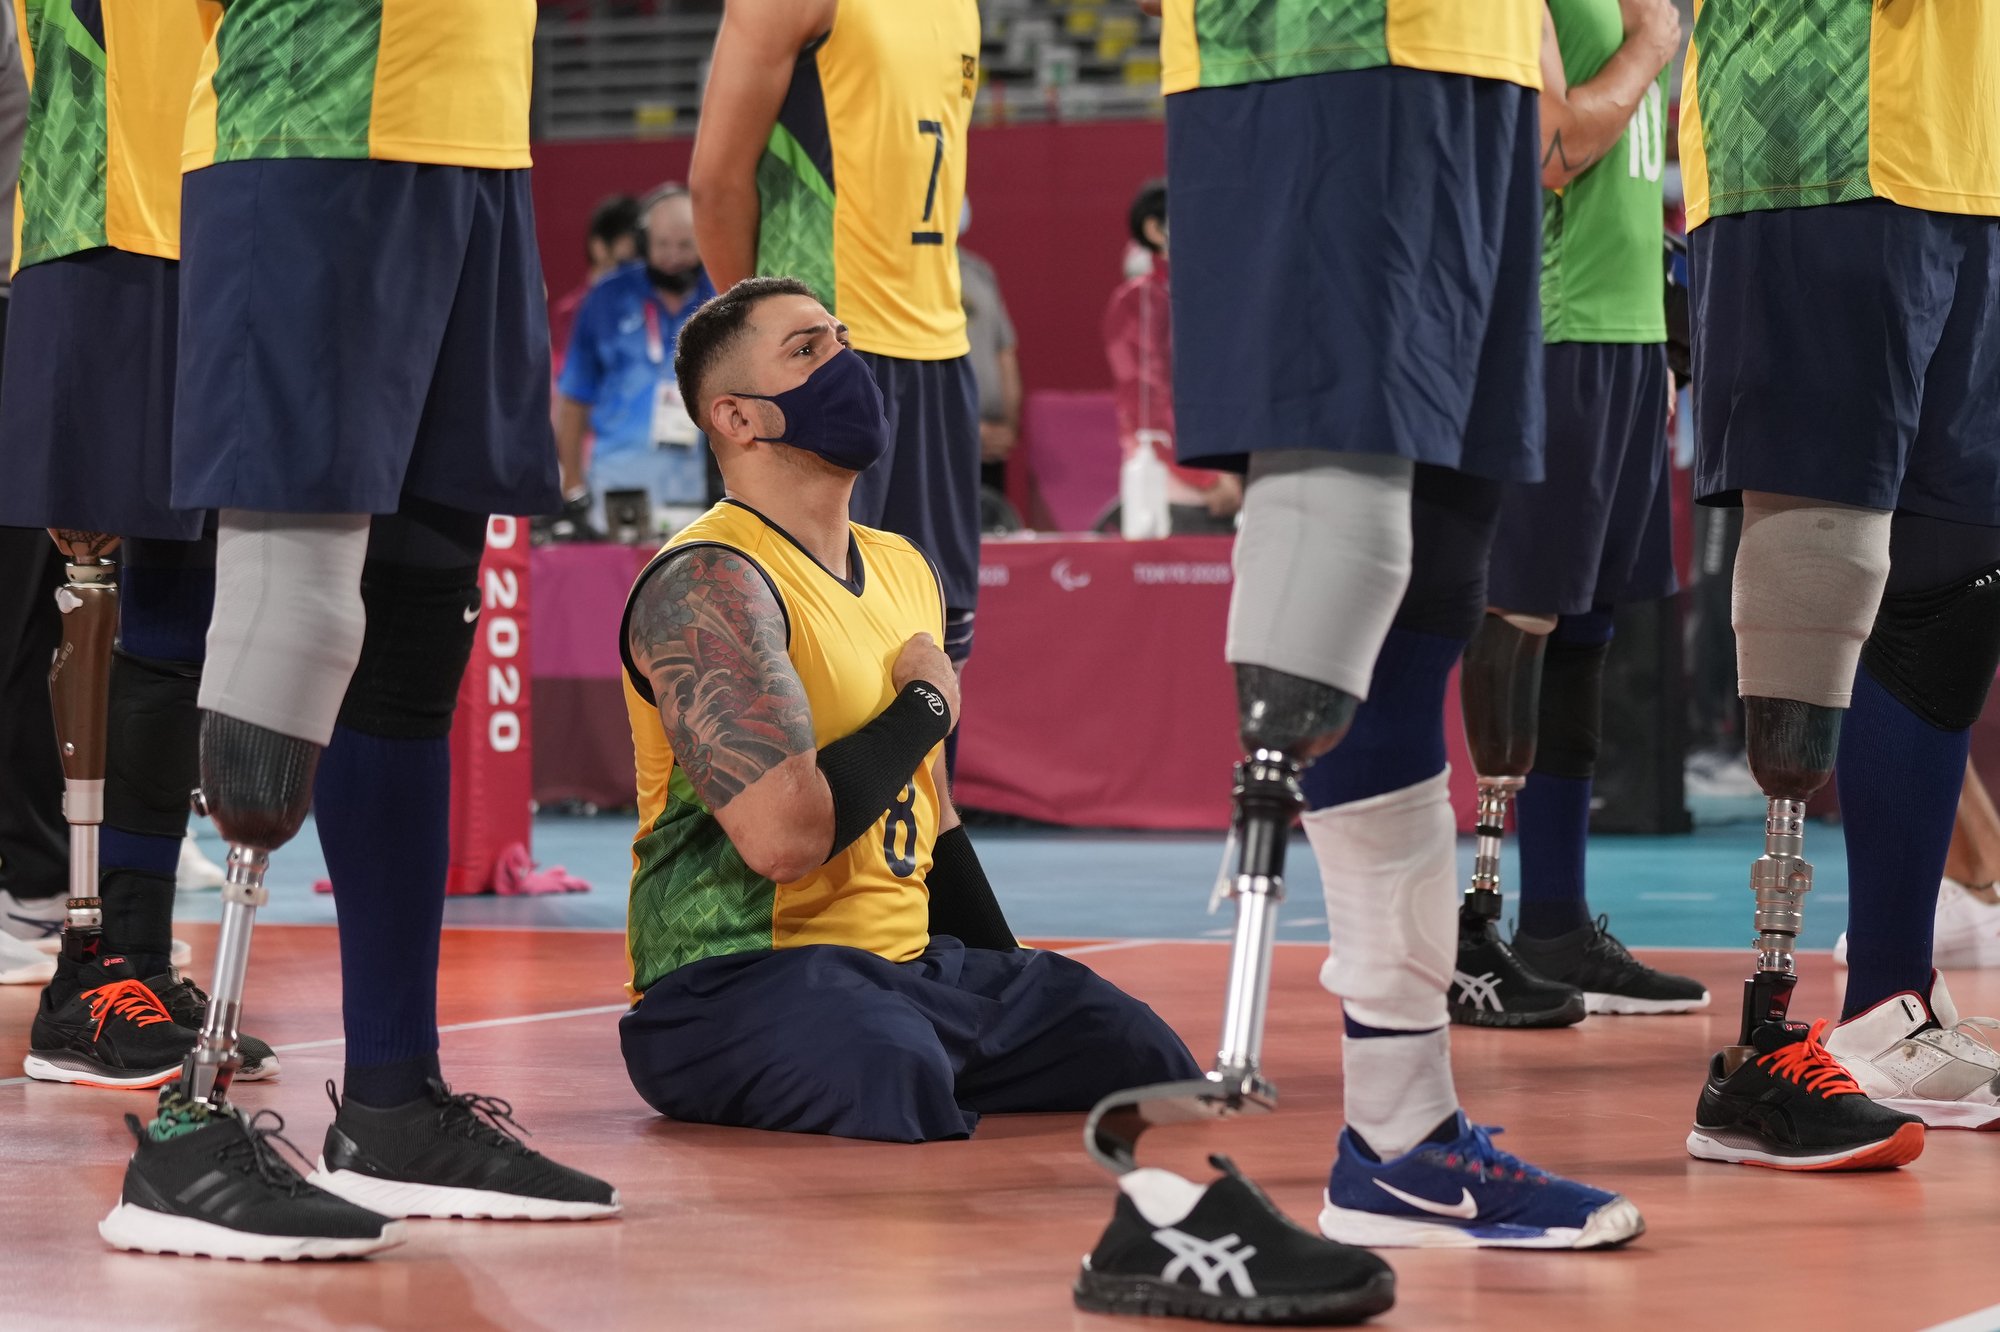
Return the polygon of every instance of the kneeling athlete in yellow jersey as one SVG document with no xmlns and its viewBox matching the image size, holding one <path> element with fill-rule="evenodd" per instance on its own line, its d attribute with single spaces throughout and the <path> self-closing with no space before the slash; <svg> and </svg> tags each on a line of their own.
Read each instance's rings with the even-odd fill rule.
<svg viewBox="0 0 2000 1332">
<path fill-rule="evenodd" d="M 680 334 L 675 370 L 691 412 L 710 439 L 729 497 L 675 537 L 640 575 L 628 600 L 622 645 L 642 804 L 627 932 L 636 1003 L 620 1027 L 633 1084 L 658 1111 L 683 1120 L 897 1141 L 965 1137 L 985 1112 L 1083 1110 L 1113 1088 L 1197 1073 L 1186 1047 L 1152 1011 L 1067 957 L 1016 947 L 945 790 L 940 749 L 959 711 L 955 675 L 939 646 L 945 605 L 928 558 L 904 538 L 849 522 L 849 492 L 888 444 L 880 390 L 840 325 L 802 283 L 785 277 L 744 280 L 694 316 Z"/>
</svg>

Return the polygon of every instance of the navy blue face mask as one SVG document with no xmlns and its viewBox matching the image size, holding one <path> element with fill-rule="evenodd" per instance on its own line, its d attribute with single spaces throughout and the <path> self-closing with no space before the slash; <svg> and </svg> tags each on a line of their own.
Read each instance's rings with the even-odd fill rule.
<svg viewBox="0 0 2000 1332">
<path fill-rule="evenodd" d="M 882 457 L 889 444 L 889 428 L 884 413 L 882 396 L 864 360 L 848 349 L 832 356 L 799 386 L 774 396 L 740 392 L 736 396 L 772 402 L 783 412 L 785 423 L 784 433 L 774 437 L 755 437 L 759 442 L 782 443 L 816 454 L 834 465 L 860 473 Z"/>
</svg>

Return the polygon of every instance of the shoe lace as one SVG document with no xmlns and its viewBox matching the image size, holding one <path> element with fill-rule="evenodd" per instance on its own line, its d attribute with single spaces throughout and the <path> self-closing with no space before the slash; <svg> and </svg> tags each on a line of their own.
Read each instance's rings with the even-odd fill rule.
<svg viewBox="0 0 2000 1332">
<path fill-rule="evenodd" d="M 1509 1180 L 1528 1183 L 1546 1183 L 1547 1173 L 1499 1148 L 1492 1137 L 1505 1131 L 1502 1127 L 1471 1124 L 1467 1135 L 1453 1144 L 1453 1149 L 1445 1154 L 1444 1163 L 1449 1167 L 1468 1171 L 1481 1181 Z"/>
<path fill-rule="evenodd" d="M 1643 969 L 1643 965 L 1631 955 L 1629 951 L 1608 929 L 1608 915 L 1600 915 L 1594 922 L 1594 934 L 1589 947 L 1603 963 L 1619 970 L 1628 972 L 1637 969 Z"/>
<path fill-rule="evenodd" d="M 105 1023 L 114 1015 L 129 1020 L 136 1026 L 143 1027 L 173 1019 L 158 997 L 141 980 L 125 978 L 83 992 L 90 1016 L 98 1022 L 92 1039 L 101 1036 Z"/>
<path fill-rule="evenodd" d="M 267 1184 L 295 1197 L 312 1188 L 301 1172 L 290 1163 L 274 1144 L 280 1144 L 301 1162 L 311 1166 L 302 1150 L 283 1135 L 284 1120 L 275 1110 L 263 1109 L 243 1122 L 244 1135 L 221 1148 L 219 1156 L 223 1161 L 257 1175 Z"/>
<path fill-rule="evenodd" d="M 511 1103 L 496 1097 L 467 1093 L 453 1093 L 439 1084 L 440 1099 L 438 1124 L 441 1130 L 456 1133 L 483 1144 L 525 1154 L 533 1154 L 520 1138 L 533 1135 L 512 1117 Z"/>
<path fill-rule="evenodd" d="M 1763 1055 L 1756 1061 L 1775 1075 L 1797 1084 L 1807 1091 L 1826 1096 L 1842 1093 L 1860 1093 L 1861 1089 L 1844 1067 L 1829 1053 L 1821 1042 L 1821 1035 L 1829 1024 L 1824 1018 L 1812 1024 L 1805 1038 Z"/>
</svg>

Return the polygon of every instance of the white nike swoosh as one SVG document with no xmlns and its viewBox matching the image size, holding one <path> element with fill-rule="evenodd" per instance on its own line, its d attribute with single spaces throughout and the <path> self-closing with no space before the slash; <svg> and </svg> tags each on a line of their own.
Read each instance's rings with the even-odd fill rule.
<svg viewBox="0 0 2000 1332">
<path fill-rule="evenodd" d="M 479 618 L 480 611 L 477 607 L 464 610 L 463 615 L 463 619 L 465 623 L 470 624 L 474 622 Z"/>
<path fill-rule="evenodd" d="M 1461 1200 L 1456 1204 L 1443 1204 L 1404 1192 L 1379 1180 L 1373 1181 L 1377 1186 L 1392 1196 L 1418 1209 L 1437 1215 L 1469 1220 L 1478 1217 L 1478 1207 L 1469 1190 L 1461 1189 Z"/>
</svg>

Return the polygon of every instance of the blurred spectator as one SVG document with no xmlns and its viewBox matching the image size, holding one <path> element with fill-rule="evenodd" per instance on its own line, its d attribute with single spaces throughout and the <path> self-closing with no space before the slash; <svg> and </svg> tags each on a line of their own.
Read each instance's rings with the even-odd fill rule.
<svg viewBox="0 0 2000 1332">
<path fill-rule="evenodd" d="M 623 194 L 606 197 L 591 214 L 586 237 L 587 272 L 585 280 L 550 305 L 552 346 L 567 347 L 577 313 L 588 294 L 605 276 L 637 258 L 640 204 L 636 198 Z"/>
<path fill-rule="evenodd" d="M 705 445 L 682 403 L 673 370 L 673 351 L 680 327 L 714 292 L 695 247 L 690 199 L 684 186 L 666 185 L 650 194 L 642 205 L 639 261 L 615 269 L 590 290 L 577 314 L 557 386 L 556 431 L 569 532 L 558 522 L 557 538 L 603 531 L 605 494 L 626 489 L 647 491 L 658 527 L 669 532 L 690 521 L 709 503 L 709 473 Z M 583 447 L 587 431 L 595 440 L 586 472 Z"/>
<path fill-rule="evenodd" d="M 1017 444 L 1022 402 L 1022 389 L 1015 332 L 990 263 L 960 245 L 959 256 L 963 307 L 966 313 L 970 358 L 977 388 L 981 437 L 982 486 L 1005 495 L 1005 464 Z M 962 238 L 970 226 L 971 208 L 969 197 L 962 204 L 958 232 Z"/>
<path fill-rule="evenodd" d="M 1166 186 L 1162 180 L 1142 186 L 1131 206 L 1127 221 L 1133 242 L 1151 259 L 1146 273 L 1128 279 L 1114 291 L 1103 320 L 1103 337 L 1115 387 L 1121 449 L 1127 458 L 1141 447 L 1152 448 L 1168 467 L 1167 489 L 1172 533 L 1176 535 L 1232 532 L 1242 496 L 1241 481 L 1236 475 L 1175 466 Z"/>
</svg>

